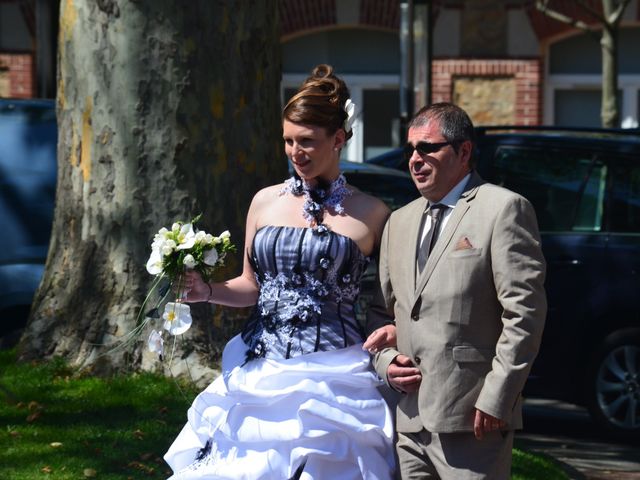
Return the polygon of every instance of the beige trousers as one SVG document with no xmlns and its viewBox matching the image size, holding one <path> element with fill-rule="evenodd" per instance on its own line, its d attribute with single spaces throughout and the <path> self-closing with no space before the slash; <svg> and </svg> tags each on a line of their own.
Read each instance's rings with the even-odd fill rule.
<svg viewBox="0 0 640 480">
<path fill-rule="evenodd" d="M 399 466 L 402 480 L 440 479 L 445 480 L 509 480 L 510 476 L 514 431 L 490 432 L 481 440 L 477 440 L 472 432 L 448 433 L 432 433 L 423 429 L 420 433 L 397 433 L 398 437 L 396 448 L 398 454 Z"/>
</svg>

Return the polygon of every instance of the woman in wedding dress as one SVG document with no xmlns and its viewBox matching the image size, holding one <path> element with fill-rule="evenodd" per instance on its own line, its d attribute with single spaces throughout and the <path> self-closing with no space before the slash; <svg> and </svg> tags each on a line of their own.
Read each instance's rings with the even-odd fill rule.
<svg viewBox="0 0 640 480">
<path fill-rule="evenodd" d="M 243 274 L 225 282 L 205 284 L 197 273 L 189 272 L 184 293 L 186 302 L 208 302 L 235 307 L 256 306 L 242 333 L 229 341 L 222 355 L 222 375 L 197 397 L 188 412 L 188 421 L 164 457 L 175 472 L 171 479 L 220 479 L 389 480 L 394 476 L 393 430 L 391 413 L 377 388 L 381 384 L 370 364 L 370 356 L 362 344 L 368 334 L 372 352 L 395 342 L 395 327 L 388 325 L 358 325 L 354 310 L 361 275 L 376 251 L 389 210 L 384 203 L 350 186 L 339 171 L 339 155 L 350 136 L 354 109 L 345 83 L 333 74 L 331 66 L 319 65 L 283 109 L 283 135 L 286 153 L 296 174 L 284 183 L 265 188 L 254 196 L 247 216 Z"/>
</svg>

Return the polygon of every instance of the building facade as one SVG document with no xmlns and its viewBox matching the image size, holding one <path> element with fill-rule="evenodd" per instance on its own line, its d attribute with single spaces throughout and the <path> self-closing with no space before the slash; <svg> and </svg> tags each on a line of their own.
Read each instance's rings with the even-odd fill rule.
<svg viewBox="0 0 640 480">
<path fill-rule="evenodd" d="M 600 125 L 601 55 L 597 37 L 545 16 L 535 8 L 535 2 L 526 0 L 432 0 L 433 27 L 429 38 L 422 23 L 414 21 L 414 77 L 417 85 L 426 78 L 427 58 L 424 46 L 431 37 L 431 101 L 453 101 L 465 108 L 477 125 L 548 125 L 596 127 Z M 347 159 L 362 161 L 401 144 L 403 117 L 401 106 L 403 77 L 402 39 L 406 32 L 403 20 L 408 4 L 399 0 L 279 0 L 283 69 L 281 94 L 283 103 L 318 63 L 329 63 L 346 80 L 358 109 L 354 136 L 345 153 Z M 24 98 L 55 95 L 52 85 L 55 47 L 55 28 L 51 23 L 58 13 L 49 0 L 0 0 L 0 97 Z M 630 0 L 624 14 L 619 33 L 619 104 L 622 127 L 637 127 L 640 113 L 640 0 Z M 594 20 L 569 0 L 554 0 L 550 4 L 561 12 L 587 22 Z M 425 88 L 415 90 L 411 110 L 427 102 Z M 419 18 L 426 1 L 414 0 L 414 17 Z M 600 9 L 601 0 L 590 0 L 594 9 Z"/>
</svg>

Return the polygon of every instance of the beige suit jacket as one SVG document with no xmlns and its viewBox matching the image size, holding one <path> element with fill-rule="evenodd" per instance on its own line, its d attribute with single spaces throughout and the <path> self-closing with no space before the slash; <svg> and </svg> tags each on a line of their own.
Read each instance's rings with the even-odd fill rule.
<svg viewBox="0 0 640 480">
<path fill-rule="evenodd" d="M 379 270 L 381 294 L 372 308 L 371 315 L 384 308 L 396 318 L 398 349 L 386 349 L 376 356 L 375 365 L 380 377 L 387 380 L 386 369 L 399 352 L 410 356 L 423 374 L 419 392 L 402 395 L 397 408 L 397 429 L 403 432 L 416 432 L 424 428 L 433 432 L 469 431 L 473 429 L 474 407 L 507 422 L 509 429 L 522 428 L 521 393 L 539 346 L 546 314 L 546 298 L 544 290 L 545 264 L 534 210 L 526 199 L 508 190 L 485 182 L 474 172 L 442 231 L 421 275 L 416 279 L 416 257 L 420 223 L 427 201 L 421 198 L 394 212 L 386 224 L 381 245 Z"/>
</svg>

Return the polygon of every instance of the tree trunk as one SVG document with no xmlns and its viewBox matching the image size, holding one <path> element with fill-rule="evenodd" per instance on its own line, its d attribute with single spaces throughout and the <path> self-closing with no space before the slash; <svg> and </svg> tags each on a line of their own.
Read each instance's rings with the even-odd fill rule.
<svg viewBox="0 0 640 480">
<path fill-rule="evenodd" d="M 144 268 L 153 235 L 160 227 L 204 213 L 201 227 L 214 235 L 228 228 L 239 250 L 227 264 L 225 275 L 238 274 L 242 263 L 245 214 L 252 195 L 263 186 L 285 178 L 286 164 L 281 153 L 279 105 L 280 55 L 276 0 L 259 1 L 165 0 L 63 0 L 60 11 L 57 106 L 58 126 L 58 180 L 54 223 L 45 273 L 33 304 L 30 320 L 19 347 L 21 359 L 65 357 L 74 364 L 108 372 L 124 368 L 154 366 L 143 342 L 119 352 L 100 345 L 112 344 L 134 328 L 136 317 L 152 279 Z M 195 306 L 193 328 L 185 334 L 187 349 L 178 349 L 178 357 L 188 356 L 190 369 L 211 364 L 211 355 L 222 340 L 212 328 L 211 308 Z M 232 313 L 218 313 L 234 321 Z"/>
<path fill-rule="evenodd" d="M 618 41 L 617 37 L 618 33 L 618 25 L 604 24 L 603 27 L 601 40 L 602 56 L 602 87 L 601 116 L 602 126 L 606 128 L 614 128 L 619 126 L 619 115 L 617 99 L 618 91 L 618 68 L 617 63 Z M 613 10 L 613 5 L 611 0 L 602 0 L 603 12 L 606 19 L 610 16 Z"/>
</svg>

